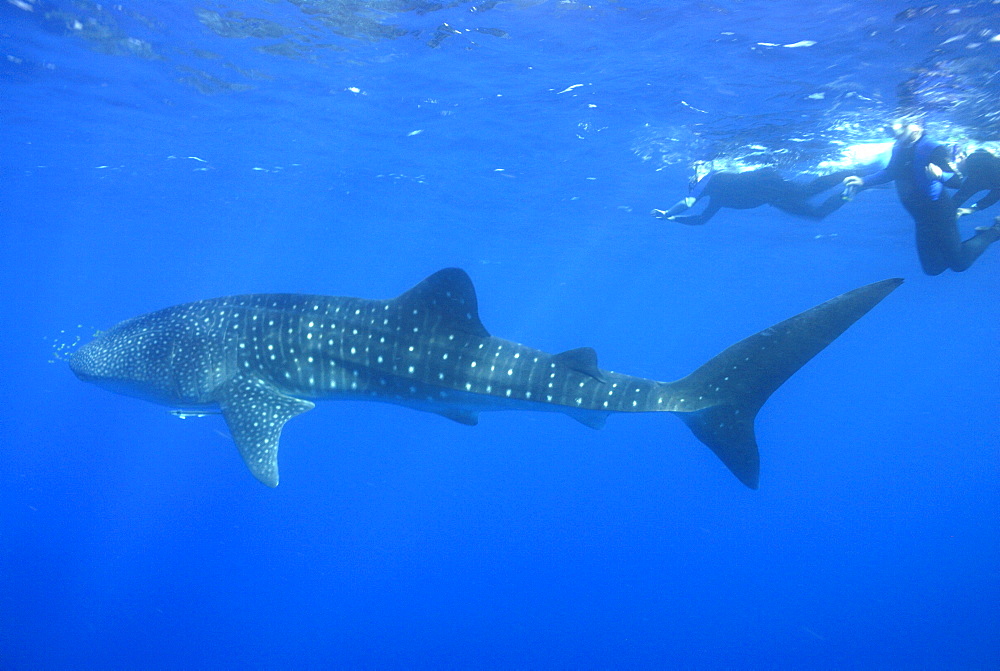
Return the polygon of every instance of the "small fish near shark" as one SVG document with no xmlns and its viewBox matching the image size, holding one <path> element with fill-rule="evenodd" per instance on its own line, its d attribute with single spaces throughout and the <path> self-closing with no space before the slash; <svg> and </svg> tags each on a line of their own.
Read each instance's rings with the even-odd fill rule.
<svg viewBox="0 0 1000 671">
<path fill-rule="evenodd" d="M 479 319 L 476 292 L 466 272 L 450 267 L 433 274 L 395 299 L 384 300 L 297 294 L 248 294 L 204 300 L 167 308 L 121 322 L 72 354 L 69 366 L 80 379 L 125 394 L 180 408 L 179 417 L 221 412 L 248 469 L 259 481 L 274 488 L 279 483 L 277 457 L 281 431 L 288 420 L 314 407 L 312 400 L 356 399 L 387 402 L 435 413 L 466 425 L 475 425 L 482 410 L 542 410 L 562 412 L 592 428 L 600 428 L 611 413 L 666 412 L 676 414 L 746 487 L 758 488 L 759 459 L 753 424 L 758 410 L 780 385 L 903 282 L 892 278 L 847 292 L 732 345 L 686 377 L 673 382 L 660 382 L 599 369 L 595 350 L 585 347 L 552 354 L 491 336 Z"/>
</svg>

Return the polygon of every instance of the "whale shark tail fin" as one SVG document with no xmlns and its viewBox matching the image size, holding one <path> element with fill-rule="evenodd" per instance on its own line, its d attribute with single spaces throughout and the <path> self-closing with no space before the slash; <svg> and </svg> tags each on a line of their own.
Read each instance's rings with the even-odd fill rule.
<svg viewBox="0 0 1000 671">
<path fill-rule="evenodd" d="M 698 439 L 709 446 L 738 479 L 750 488 L 757 489 L 759 477 L 759 457 L 754 431 L 754 418 L 762 405 L 779 386 L 902 283 L 903 279 L 888 279 L 850 291 L 768 328 L 729 347 L 683 379 L 669 384 L 677 401 L 672 409 L 688 426 Z"/>
</svg>

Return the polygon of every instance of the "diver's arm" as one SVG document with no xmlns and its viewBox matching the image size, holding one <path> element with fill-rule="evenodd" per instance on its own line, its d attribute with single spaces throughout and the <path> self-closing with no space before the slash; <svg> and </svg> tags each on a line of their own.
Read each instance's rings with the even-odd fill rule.
<svg viewBox="0 0 1000 671">
<path fill-rule="evenodd" d="M 959 189 L 952 195 L 952 200 L 955 206 L 959 208 L 974 195 L 982 189 L 977 186 L 971 180 L 966 179 Z M 977 206 L 971 206 L 974 208 Z"/>
<path fill-rule="evenodd" d="M 888 167 L 864 177 L 849 177 L 845 179 L 845 184 L 851 185 L 846 181 L 855 179 L 860 182 L 853 184 L 859 188 L 865 188 L 884 184 L 894 180 L 894 171 L 890 171 Z"/>
<path fill-rule="evenodd" d="M 958 191 L 953 199 L 956 205 L 959 216 L 963 216 L 971 214 L 977 211 L 985 209 L 1000 201 L 1000 189 L 995 189 L 991 190 L 981 199 L 967 208 L 960 207 L 967 199 L 977 192 L 984 189 L 974 188 L 966 190 L 964 189 Z"/>
<path fill-rule="evenodd" d="M 856 189 L 862 189 L 887 183 L 891 181 L 895 180 L 900 159 L 898 158 L 899 146 L 897 143 L 893 148 L 890 158 L 886 166 L 880 170 L 864 176 L 853 176 L 845 178 L 844 182 L 845 186 L 853 187 Z"/>
<path fill-rule="evenodd" d="M 688 225 L 702 225 L 706 223 L 721 209 L 721 205 L 715 203 L 710 200 L 709 205 L 700 214 L 694 215 L 671 216 L 668 220 Z"/>
<path fill-rule="evenodd" d="M 1000 189 L 993 189 L 984 197 L 977 202 L 973 206 L 975 210 L 982 210 L 987 208 L 1000 201 Z"/>
<path fill-rule="evenodd" d="M 666 212 L 665 217 L 668 218 L 674 216 L 691 208 L 696 203 L 697 199 L 691 196 L 689 196 L 679 201 Z"/>
<path fill-rule="evenodd" d="M 689 196 L 679 201 L 668 210 L 667 211 L 654 209 L 651 213 L 654 217 L 661 219 L 669 219 L 678 214 L 687 210 L 694 205 L 697 200 L 697 198 Z"/>
<path fill-rule="evenodd" d="M 950 188 L 957 189 L 961 187 L 964 181 L 964 178 L 955 165 L 949 161 L 945 160 L 935 160 L 927 164 L 926 171 L 928 179 L 939 181 Z"/>
</svg>

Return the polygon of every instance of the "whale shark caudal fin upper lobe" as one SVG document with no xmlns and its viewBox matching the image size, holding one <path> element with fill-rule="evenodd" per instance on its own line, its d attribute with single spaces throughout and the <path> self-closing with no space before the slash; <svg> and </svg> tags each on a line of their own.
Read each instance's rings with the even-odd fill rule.
<svg viewBox="0 0 1000 671">
<path fill-rule="evenodd" d="M 755 490 L 759 485 L 759 459 L 753 424 L 758 410 L 774 391 L 793 374 L 902 283 L 903 279 L 888 279 L 850 291 L 749 337 L 729 347 L 685 378 L 668 384 L 683 400 L 675 410 L 696 436 L 714 452 L 741 482 Z"/>
<path fill-rule="evenodd" d="M 271 487 L 277 487 L 279 480 L 277 456 L 281 430 L 289 419 L 315 407 L 312 402 L 295 398 L 282 393 L 264 380 L 237 374 L 229 383 L 221 395 L 219 404 L 223 415 L 246 466 L 259 481 Z"/>
</svg>

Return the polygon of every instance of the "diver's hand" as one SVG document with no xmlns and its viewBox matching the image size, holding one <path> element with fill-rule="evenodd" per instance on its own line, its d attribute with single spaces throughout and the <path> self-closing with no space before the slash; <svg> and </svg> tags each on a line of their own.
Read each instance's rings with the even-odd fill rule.
<svg viewBox="0 0 1000 671">
<path fill-rule="evenodd" d="M 969 215 L 976 211 L 974 206 L 967 208 L 958 208 L 956 211 L 956 216 L 960 217 Z"/>
<path fill-rule="evenodd" d="M 925 170 L 928 178 L 932 180 L 940 180 L 943 174 L 943 172 L 941 168 L 935 164 L 932 163 L 927 165 Z"/>
<path fill-rule="evenodd" d="M 658 219 L 668 219 L 666 211 L 664 210 L 653 209 L 650 213 L 653 216 Z"/>
<path fill-rule="evenodd" d="M 843 180 L 843 184 L 847 187 L 850 187 L 856 189 L 863 187 L 863 178 L 856 176 L 848 176 Z"/>
</svg>

